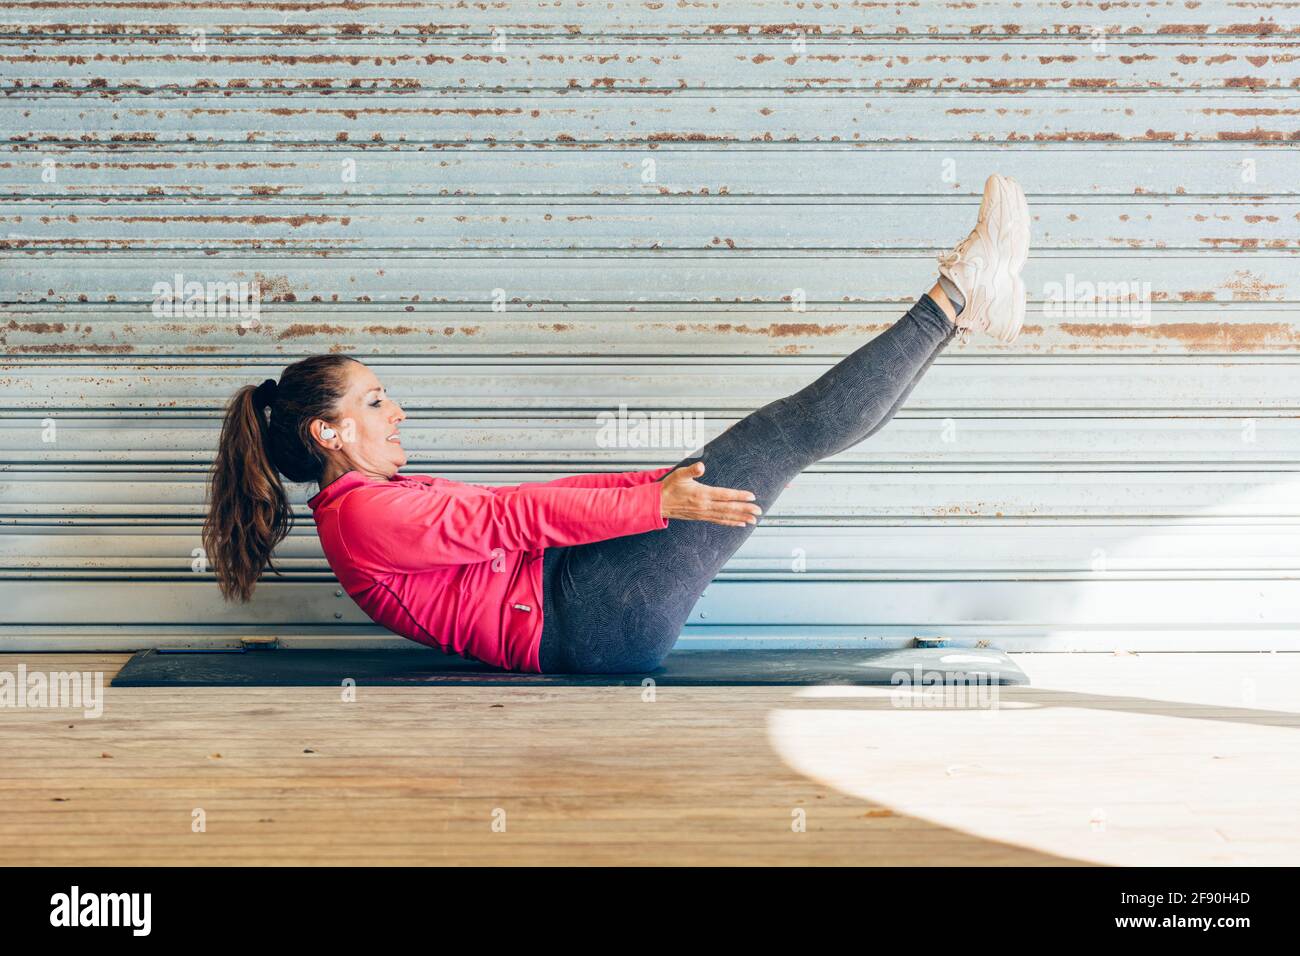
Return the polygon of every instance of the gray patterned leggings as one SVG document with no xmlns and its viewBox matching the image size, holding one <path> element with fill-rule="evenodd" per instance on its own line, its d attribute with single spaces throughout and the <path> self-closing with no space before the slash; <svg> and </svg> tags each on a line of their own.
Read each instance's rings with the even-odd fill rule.
<svg viewBox="0 0 1300 956">
<path fill-rule="evenodd" d="M 539 662 L 543 673 L 638 673 L 655 669 L 675 643 L 701 594 L 755 528 L 726 527 L 702 521 L 670 520 L 667 528 L 580 545 L 545 549 L 543 560 L 543 628 Z M 889 421 L 957 329 L 934 302 L 925 294 L 900 320 L 795 394 L 776 400 L 740 420 L 677 466 L 705 461 L 701 483 L 752 491 L 766 516 L 787 484 L 809 466 L 861 442 Z"/>
</svg>

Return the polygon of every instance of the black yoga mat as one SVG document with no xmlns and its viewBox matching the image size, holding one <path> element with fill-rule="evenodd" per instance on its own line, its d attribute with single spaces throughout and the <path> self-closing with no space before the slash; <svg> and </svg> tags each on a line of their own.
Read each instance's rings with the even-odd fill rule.
<svg viewBox="0 0 1300 956">
<path fill-rule="evenodd" d="M 347 678 L 362 686 L 635 686 L 647 678 L 662 686 L 855 685 L 936 685 L 983 684 L 1028 685 L 1028 677 L 1001 650 L 952 648 L 915 648 L 884 650 L 825 649 L 791 650 L 682 650 L 671 652 L 659 669 L 636 674 L 533 674 L 509 672 L 434 651 L 281 649 L 184 651 L 151 649 L 135 654 L 111 682 L 116 687 L 212 686 L 338 686 Z"/>
</svg>

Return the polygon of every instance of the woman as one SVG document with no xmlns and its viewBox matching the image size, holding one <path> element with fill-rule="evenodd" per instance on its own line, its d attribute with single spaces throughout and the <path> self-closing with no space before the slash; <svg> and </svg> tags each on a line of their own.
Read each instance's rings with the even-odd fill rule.
<svg viewBox="0 0 1300 956">
<path fill-rule="evenodd" d="M 405 414 L 366 365 L 342 355 L 313 356 L 288 366 L 279 380 L 240 389 L 227 411 L 211 481 L 204 545 L 224 597 L 247 602 L 265 565 L 293 522 L 280 475 L 321 488 L 309 501 L 325 556 L 344 589 L 374 621 L 412 640 L 504 668 L 532 672 L 636 673 L 656 668 L 675 642 L 697 599 L 791 480 L 810 465 L 860 442 L 886 424 L 958 329 L 979 329 L 1009 343 L 1019 332 L 1026 308 L 1020 274 L 1028 252 L 1029 218 L 1024 194 L 1013 179 L 996 175 L 988 178 L 976 228 L 956 249 L 940 257 L 939 280 L 898 322 L 801 390 L 751 413 L 679 465 L 640 472 L 584 475 L 506 487 L 489 487 L 396 472 L 407 462 L 398 431 Z"/>
</svg>

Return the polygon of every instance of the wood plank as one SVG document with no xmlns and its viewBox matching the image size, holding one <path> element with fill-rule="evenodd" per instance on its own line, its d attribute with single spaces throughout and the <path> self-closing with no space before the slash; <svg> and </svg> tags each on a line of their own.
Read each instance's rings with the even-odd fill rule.
<svg viewBox="0 0 1300 956">
<path fill-rule="evenodd" d="M 353 705 L 327 689 L 107 689 L 102 716 L 86 718 L 80 710 L 33 708 L 0 710 L 0 789 L 8 810 L 0 826 L 0 863 L 135 864 L 330 864 L 345 843 L 352 863 L 870 864 L 1295 865 L 1300 853 L 1291 819 L 1299 764 L 1294 746 L 1296 655 L 1201 654 L 1125 655 L 1019 655 L 1035 686 L 1001 691 L 996 710 L 898 707 L 890 689 L 659 688 L 651 705 L 639 689 L 365 688 Z M 7 655 L 0 670 L 115 672 L 127 655 Z M 807 832 L 791 832 L 794 810 L 806 812 Z M 205 810 L 206 832 L 191 832 L 194 809 Z M 506 811 L 506 833 L 492 833 L 493 812 Z"/>
</svg>

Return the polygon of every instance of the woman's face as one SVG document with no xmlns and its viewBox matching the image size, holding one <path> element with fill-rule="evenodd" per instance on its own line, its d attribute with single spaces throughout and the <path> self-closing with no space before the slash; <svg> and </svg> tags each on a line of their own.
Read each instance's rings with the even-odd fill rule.
<svg viewBox="0 0 1300 956">
<path fill-rule="evenodd" d="M 314 420 L 311 426 L 312 435 L 326 451 L 333 467 L 327 471 L 326 481 L 350 470 L 357 470 L 376 478 L 391 478 L 406 462 L 406 455 L 397 434 L 398 424 L 407 417 L 401 407 L 389 398 L 375 373 L 361 362 L 348 363 L 348 385 L 338 405 L 337 419 L 331 420 Z M 326 425 L 336 433 L 330 438 L 321 434 Z"/>
</svg>

